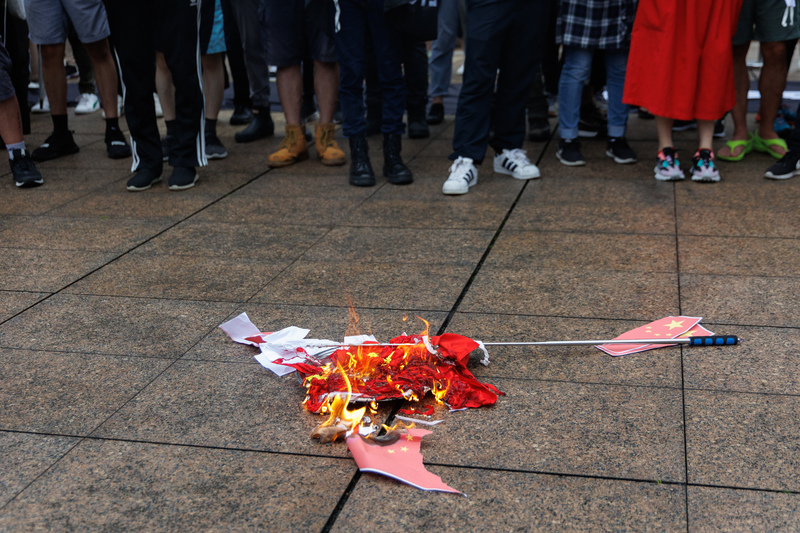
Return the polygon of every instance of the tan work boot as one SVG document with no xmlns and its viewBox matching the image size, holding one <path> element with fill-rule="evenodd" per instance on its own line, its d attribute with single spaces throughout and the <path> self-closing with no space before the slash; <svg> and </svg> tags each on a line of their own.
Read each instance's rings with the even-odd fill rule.
<svg viewBox="0 0 800 533">
<path fill-rule="evenodd" d="M 279 146 L 279 149 L 268 157 L 268 166 L 274 168 L 287 166 L 308 159 L 308 145 L 305 136 L 304 128 L 299 125 L 287 124 L 285 130 L 285 137 Z"/>
<path fill-rule="evenodd" d="M 344 165 L 346 161 L 344 152 L 339 147 L 334 138 L 335 132 L 335 125 L 332 123 L 323 124 L 321 123 L 316 126 L 315 134 L 316 148 L 318 156 L 322 164 L 328 166 L 337 166 Z"/>
</svg>

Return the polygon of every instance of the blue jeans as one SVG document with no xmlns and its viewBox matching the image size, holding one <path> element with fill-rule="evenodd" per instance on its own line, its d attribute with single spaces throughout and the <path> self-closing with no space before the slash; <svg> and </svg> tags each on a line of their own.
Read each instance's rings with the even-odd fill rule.
<svg viewBox="0 0 800 533">
<path fill-rule="evenodd" d="M 566 46 L 563 53 L 564 62 L 559 83 L 559 134 L 562 139 L 574 139 L 578 137 L 578 124 L 580 116 L 581 96 L 584 84 L 589 79 L 594 49 L 586 49 L 573 46 Z M 627 48 L 619 50 L 604 50 L 607 74 L 608 106 L 608 137 L 621 137 L 625 135 L 629 106 L 622 103 L 622 99 L 628 54 Z"/>
<path fill-rule="evenodd" d="M 460 19 L 458 0 L 441 0 L 438 15 L 438 37 L 431 44 L 429 64 L 430 80 L 430 96 L 446 96 L 450 87 L 452 71 L 452 58 L 457 36 Z"/>
<path fill-rule="evenodd" d="M 383 0 L 337 0 L 336 5 L 341 9 L 338 18 L 341 28 L 335 34 L 340 70 L 340 86 L 339 93 L 343 119 L 342 131 L 345 137 L 355 136 L 365 132 L 366 126 L 364 96 L 366 32 L 370 32 L 374 44 L 382 97 L 382 134 L 403 134 L 405 130 L 403 119 L 405 108 L 405 86 L 400 55 L 401 47 L 400 37 L 396 30 L 386 24 Z"/>
</svg>

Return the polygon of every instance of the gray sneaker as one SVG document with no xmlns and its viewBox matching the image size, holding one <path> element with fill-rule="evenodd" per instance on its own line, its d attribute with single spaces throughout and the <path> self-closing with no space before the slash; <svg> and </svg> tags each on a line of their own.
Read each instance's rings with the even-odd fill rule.
<svg viewBox="0 0 800 533">
<path fill-rule="evenodd" d="M 215 134 L 207 134 L 205 137 L 205 152 L 207 159 L 222 159 L 227 157 L 228 153 L 221 141 Z"/>
</svg>

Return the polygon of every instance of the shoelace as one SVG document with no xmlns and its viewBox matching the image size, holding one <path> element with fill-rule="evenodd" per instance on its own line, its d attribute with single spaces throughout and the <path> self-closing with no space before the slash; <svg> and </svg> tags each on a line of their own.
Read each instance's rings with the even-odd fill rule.
<svg viewBox="0 0 800 533">
<path fill-rule="evenodd" d="M 458 157 L 450 168 L 449 170 L 451 174 L 453 174 L 462 179 L 466 181 L 469 181 L 468 173 L 470 169 L 469 168 L 471 165 L 471 161 L 463 157 Z"/>
<path fill-rule="evenodd" d="M 279 146 L 279 149 L 282 148 L 290 149 L 296 143 L 297 131 L 298 130 L 286 128 L 285 135 L 284 139 Z"/>
<path fill-rule="evenodd" d="M 527 156 L 525 150 L 517 148 L 506 152 L 506 157 L 521 166 L 530 165 L 530 161 Z"/>
<path fill-rule="evenodd" d="M 326 148 L 333 144 L 334 130 L 326 128 L 322 130 L 319 140 L 320 145 Z"/>
</svg>

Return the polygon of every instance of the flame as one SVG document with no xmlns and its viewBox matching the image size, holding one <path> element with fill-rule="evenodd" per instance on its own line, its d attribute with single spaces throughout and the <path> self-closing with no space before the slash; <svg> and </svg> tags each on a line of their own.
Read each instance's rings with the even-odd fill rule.
<svg viewBox="0 0 800 533">
<path fill-rule="evenodd" d="M 432 393 L 439 404 L 443 404 L 447 393 L 450 386 L 450 381 L 446 379 L 444 384 L 439 381 L 435 381 L 433 385 Z"/>
<path fill-rule="evenodd" d="M 347 393 L 344 397 L 340 394 L 329 395 L 319 412 L 329 412 L 330 414 L 327 420 L 319 425 L 312 431 L 311 438 L 319 438 L 321 443 L 332 442 L 352 431 L 357 429 L 366 411 L 366 406 L 352 411 L 346 409 L 352 397 L 352 388 L 347 375 L 341 365 L 337 363 L 337 370 L 342 376 L 347 388 Z"/>
</svg>

